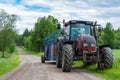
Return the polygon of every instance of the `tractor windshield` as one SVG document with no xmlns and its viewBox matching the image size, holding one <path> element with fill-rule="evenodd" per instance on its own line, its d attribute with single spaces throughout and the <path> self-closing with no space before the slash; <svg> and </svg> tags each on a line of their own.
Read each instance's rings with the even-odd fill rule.
<svg viewBox="0 0 120 80">
<path fill-rule="evenodd" d="M 90 25 L 86 25 L 81 23 L 76 23 L 78 24 L 71 24 L 71 40 L 76 40 L 77 36 L 80 34 L 90 34 Z"/>
</svg>

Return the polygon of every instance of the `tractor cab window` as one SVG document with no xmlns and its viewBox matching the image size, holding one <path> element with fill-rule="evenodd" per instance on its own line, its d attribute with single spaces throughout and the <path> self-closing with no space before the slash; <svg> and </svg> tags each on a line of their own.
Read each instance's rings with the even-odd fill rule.
<svg viewBox="0 0 120 80">
<path fill-rule="evenodd" d="M 66 35 L 69 36 L 70 30 L 70 26 L 68 25 L 65 30 Z"/>
<path fill-rule="evenodd" d="M 67 38 L 69 40 L 70 28 L 69 24 L 65 29 L 66 36 L 66 40 Z"/>
<path fill-rule="evenodd" d="M 76 23 L 78 24 L 71 24 L 71 40 L 76 40 L 77 36 L 80 34 L 90 34 L 90 25 L 86 25 L 81 23 Z"/>
</svg>

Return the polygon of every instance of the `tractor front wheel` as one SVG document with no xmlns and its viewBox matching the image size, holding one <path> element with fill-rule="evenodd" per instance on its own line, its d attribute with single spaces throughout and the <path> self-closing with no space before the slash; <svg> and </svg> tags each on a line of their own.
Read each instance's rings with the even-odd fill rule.
<svg viewBox="0 0 120 80">
<path fill-rule="evenodd" d="M 62 71 L 65 72 L 70 72 L 71 70 L 73 58 L 73 50 L 72 45 L 67 44 L 65 45 L 64 45 L 63 49 L 62 62 Z"/>
<path fill-rule="evenodd" d="M 61 47 L 59 41 L 57 44 L 57 53 L 56 62 L 56 66 L 57 68 L 61 68 L 62 66 L 61 60 L 61 56 L 62 52 L 61 49 L 62 45 Z"/>
<path fill-rule="evenodd" d="M 103 69 L 107 68 L 111 68 L 113 64 L 113 59 L 112 50 L 108 47 L 104 47 L 100 50 L 99 57 L 100 61 L 98 63 L 98 68 Z"/>
<path fill-rule="evenodd" d="M 57 68 L 61 68 L 62 66 L 60 59 L 60 54 L 57 54 L 56 65 Z"/>
</svg>

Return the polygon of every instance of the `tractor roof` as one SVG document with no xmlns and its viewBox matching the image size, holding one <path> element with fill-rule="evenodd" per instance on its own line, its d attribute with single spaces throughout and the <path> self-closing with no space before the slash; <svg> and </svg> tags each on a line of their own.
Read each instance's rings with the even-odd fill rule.
<svg viewBox="0 0 120 80">
<path fill-rule="evenodd" d="M 76 20 L 71 20 L 66 23 L 64 24 L 70 25 L 68 24 L 73 24 L 80 23 L 92 25 L 93 23 L 93 21 L 88 21 Z"/>
</svg>

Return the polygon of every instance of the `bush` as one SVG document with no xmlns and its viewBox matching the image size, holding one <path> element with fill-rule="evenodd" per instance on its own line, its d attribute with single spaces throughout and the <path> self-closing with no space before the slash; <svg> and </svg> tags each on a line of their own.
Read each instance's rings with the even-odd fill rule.
<svg viewBox="0 0 120 80">
<path fill-rule="evenodd" d="M 113 45 L 113 49 L 120 49 L 120 41 L 117 39 L 115 39 Z"/>
<path fill-rule="evenodd" d="M 8 54 L 9 53 L 13 53 L 15 49 L 15 44 L 11 44 L 7 49 Z"/>
</svg>

